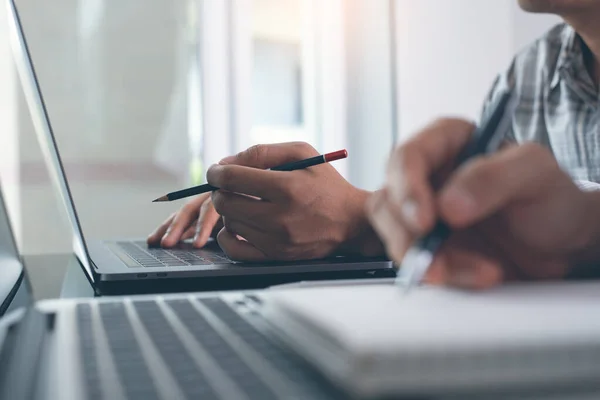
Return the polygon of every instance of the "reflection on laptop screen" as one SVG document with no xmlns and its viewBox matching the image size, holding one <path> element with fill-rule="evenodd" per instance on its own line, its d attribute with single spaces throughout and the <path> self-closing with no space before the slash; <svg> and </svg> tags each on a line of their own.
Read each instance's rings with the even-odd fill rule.
<svg viewBox="0 0 600 400">
<path fill-rule="evenodd" d="M 56 143 L 45 105 L 20 21 L 13 1 L 8 1 L 8 18 L 9 32 L 15 63 L 36 133 L 41 145 L 41 149 L 51 177 L 59 195 L 67 210 L 68 218 L 72 226 L 73 240 L 73 250 L 83 267 L 90 282 L 94 282 L 94 273 L 75 208 L 62 163 L 58 152 Z"/>
<path fill-rule="evenodd" d="M 1 190 L 0 191 L 0 316 L 4 314 L 15 301 L 15 296 L 21 284 L 24 272 L 14 236 L 12 226 L 8 212 Z M 20 298 L 18 306 L 24 306 L 30 303 L 30 298 L 24 299 Z M 27 290 L 23 293 L 30 293 Z"/>
</svg>

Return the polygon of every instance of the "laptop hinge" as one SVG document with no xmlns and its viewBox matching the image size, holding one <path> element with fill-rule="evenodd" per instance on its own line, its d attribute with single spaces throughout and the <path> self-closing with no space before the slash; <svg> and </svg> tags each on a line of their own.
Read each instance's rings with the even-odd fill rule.
<svg viewBox="0 0 600 400">
<path fill-rule="evenodd" d="M 3 361 L 0 367 L 0 399 L 21 399 L 25 400 L 33 398 L 35 385 L 39 369 L 41 353 L 44 344 L 44 340 L 48 327 L 48 319 L 46 315 L 34 308 L 29 308 L 21 320 L 11 333 L 15 335 L 11 341 L 13 345 L 12 350 L 5 347 L 4 351 L 8 351 L 6 358 L 2 356 Z"/>
</svg>

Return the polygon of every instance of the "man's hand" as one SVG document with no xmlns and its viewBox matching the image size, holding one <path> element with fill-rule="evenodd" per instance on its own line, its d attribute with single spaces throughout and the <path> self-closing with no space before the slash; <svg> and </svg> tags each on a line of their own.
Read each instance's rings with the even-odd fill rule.
<svg viewBox="0 0 600 400">
<path fill-rule="evenodd" d="M 414 239 L 430 231 L 437 219 L 442 219 L 456 231 L 441 248 L 428 272 L 427 279 L 430 283 L 447 284 L 468 288 L 485 288 L 510 280 L 556 279 L 565 277 L 574 266 L 599 260 L 600 194 L 582 192 L 561 169 L 548 151 L 536 144 L 507 147 L 494 154 L 476 158 L 453 170 L 456 157 L 471 136 L 474 126 L 466 121 L 447 119 L 438 121 L 395 150 L 389 162 L 386 186 L 369 199 L 368 210 L 371 221 L 384 242 L 389 256 L 399 263 Z"/>
<path fill-rule="evenodd" d="M 383 248 L 369 224 L 364 210 L 368 193 L 354 187 L 341 177 L 331 165 L 323 164 L 306 169 L 288 172 L 270 171 L 265 169 L 318 155 L 317 151 L 305 142 L 255 146 L 234 156 L 226 158 L 209 169 L 207 175 L 208 183 L 221 189 L 213 193 L 212 200 L 216 211 L 223 216 L 224 228 L 218 234 L 218 243 L 231 259 L 248 261 L 313 259 L 328 256 L 334 253 L 356 253 L 368 255 L 383 254 Z"/>
<path fill-rule="evenodd" d="M 148 246 L 161 246 L 166 248 L 170 248 L 176 246 L 181 241 L 193 238 L 193 243 L 194 247 L 200 248 L 205 245 L 213 233 L 216 234 L 222 227 L 220 217 L 213 207 L 209 192 L 194 198 L 185 205 L 177 212 L 172 215 L 153 232 L 147 239 Z"/>
</svg>

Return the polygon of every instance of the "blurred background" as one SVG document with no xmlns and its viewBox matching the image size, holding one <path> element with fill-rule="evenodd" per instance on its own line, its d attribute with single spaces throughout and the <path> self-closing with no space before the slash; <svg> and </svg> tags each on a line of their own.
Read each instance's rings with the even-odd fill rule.
<svg viewBox="0 0 600 400">
<path fill-rule="evenodd" d="M 507 67 L 514 53 L 559 21 L 555 17 L 524 14 L 513 0 L 58 0 L 49 1 L 17 0 L 26 35 L 86 237 L 145 236 L 183 203 L 153 204 L 149 201 L 169 191 L 203 181 L 205 168 L 221 158 L 254 144 L 298 140 L 308 141 L 322 152 L 348 148 L 350 159 L 334 164 L 354 185 L 375 190 L 382 182 L 385 162 L 392 146 L 438 115 L 456 115 L 477 119 L 484 98 L 496 75 Z M 55 196 L 14 68 L 7 38 L 6 13 L 2 6 L 0 14 L 0 172 L 23 253 L 68 252 L 71 248 L 70 229 L 64 208 Z"/>
</svg>

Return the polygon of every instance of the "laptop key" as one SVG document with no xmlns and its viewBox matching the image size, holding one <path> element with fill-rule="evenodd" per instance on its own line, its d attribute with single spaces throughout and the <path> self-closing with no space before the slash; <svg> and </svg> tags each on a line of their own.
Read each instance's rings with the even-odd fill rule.
<svg viewBox="0 0 600 400">
<path fill-rule="evenodd" d="M 208 309 L 258 353 L 270 361 L 277 370 L 286 375 L 289 380 L 297 384 L 301 391 L 306 393 L 307 398 L 315 399 L 342 399 L 346 397 L 323 379 L 320 375 L 295 355 L 282 349 L 271 342 L 251 324 L 237 313 L 225 302 L 219 298 L 210 298 L 206 299 L 197 299 Z"/>
<path fill-rule="evenodd" d="M 157 390 L 151 377 L 129 319 L 122 303 L 104 303 L 99 305 L 100 316 L 116 368 L 126 396 L 131 399 L 158 399 Z"/>
<path fill-rule="evenodd" d="M 96 348 L 93 334 L 91 308 L 89 304 L 78 304 L 76 309 L 77 311 L 77 320 L 80 345 L 80 349 L 82 356 L 82 364 L 85 372 L 84 375 L 88 397 L 90 400 L 101 399 L 102 395 L 96 356 Z"/>
<path fill-rule="evenodd" d="M 148 248 L 146 244 L 142 242 L 120 242 L 119 244 L 124 251 L 138 263 L 145 267 L 173 267 L 196 266 L 201 266 L 217 264 L 230 264 L 234 262 L 218 254 L 208 251 L 196 249 L 189 250 L 183 249 L 174 249 Z"/>
<path fill-rule="evenodd" d="M 209 400 L 218 398 L 209 383 L 207 378 L 197 366 L 185 347 L 178 339 L 177 335 L 157 304 L 152 301 L 137 301 L 133 303 L 137 313 L 160 354 L 175 378 L 183 393 L 191 399 L 201 398 Z"/>
<path fill-rule="evenodd" d="M 263 400 L 276 399 L 277 397 L 270 387 L 265 384 L 237 353 L 212 325 L 199 313 L 196 310 L 188 300 L 172 300 L 167 302 L 182 322 L 190 332 L 202 346 L 220 366 L 222 370 L 226 372 L 242 391 L 251 399 Z"/>
</svg>

